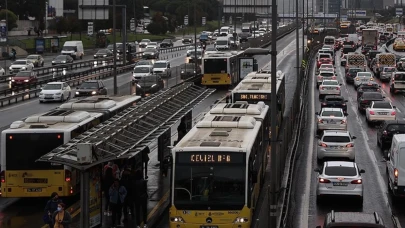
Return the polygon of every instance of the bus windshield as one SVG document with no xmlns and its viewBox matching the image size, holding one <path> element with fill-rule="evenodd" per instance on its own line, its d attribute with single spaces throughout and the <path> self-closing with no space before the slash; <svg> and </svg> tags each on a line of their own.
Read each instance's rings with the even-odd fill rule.
<svg viewBox="0 0 405 228">
<path fill-rule="evenodd" d="M 187 210 L 191 209 L 198 210 L 205 210 L 210 208 L 212 210 L 241 210 L 245 204 L 245 179 L 246 169 L 244 163 L 236 164 L 211 164 L 204 163 L 206 164 L 176 164 L 175 172 L 174 203 L 177 209 L 182 210 Z"/>
<path fill-rule="evenodd" d="M 63 166 L 55 166 L 50 163 L 44 162 L 34 162 L 39 158 L 64 143 L 63 137 L 63 133 L 10 133 L 6 135 L 6 166 L 7 170 L 46 170 L 55 169 L 58 167 L 63 168 Z"/>
<path fill-rule="evenodd" d="M 228 63 L 227 59 L 204 59 L 204 73 L 207 74 L 224 73 L 228 73 L 227 70 L 227 63 Z"/>
</svg>

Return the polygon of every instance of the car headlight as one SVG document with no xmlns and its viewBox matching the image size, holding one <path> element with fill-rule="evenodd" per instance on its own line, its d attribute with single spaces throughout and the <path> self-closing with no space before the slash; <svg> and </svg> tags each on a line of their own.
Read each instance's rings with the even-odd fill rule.
<svg viewBox="0 0 405 228">
<path fill-rule="evenodd" d="M 184 71 L 181 71 L 181 73 L 184 73 Z"/>
<path fill-rule="evenodd" d="M 143 55 L 147 54 L 145 53 L 141 54 Z"/>
<path fill-rule="evenodd" d="M 179 216 L 174 216 L 176 217 L 170 217 L 170 219 L 172 222 L 176 222 L 183 223 L 185 222 L 183 218 Z"/>
<path fill-rule="evenodd" d="M 140 88 L 141 88 L 141 87 L 138 83 L 136 86 Z"/>
<path fill-rule="evenodd" d="M 77 95 L 79 95 L 81 93 L 77 91 L 77 92 L 74 93 Z"/>
<path fill-rule="evenodd" d="M 40 96 L 44 94 L 43 93 L 39 93 Z"/>
<path fill-rule="evenodd" d="M 23 70 L 27 68 L 25 67 L 21 67 L 22 70 L 23 68 Z"/>
<path fill-rule="evenodd" d="M 103 57 L 107 57 L 107 55 L 103 55 Z"/>
<path fill-rule="evenodd" d="M 150 87 L 155 87 L 156 85 L 157 84 L 154 84 Z"/>
<path fill-rule="evenodd" d="M 196 73 L 196 71 L 193 72 Z"/>
<path fill-rule="evenodd" d="M 90 94 L 95 95 L 98 93 L 95 91 L 94 91 Z"/>
<path fill-rule="evenodd" d="M 237 217 L 234 222 L 235 223 L 247 223 L 248 222 L 248 218 L 238 217 Z"/>
<path fill-rule="evenodd" d="M 61 63 L 66 63 L 66 61 L 61 61 Z"/>
<path fill-rule="evenodd" d="M 29 80 L 24 80 L 24 82 L 29 82 Z"/>
<path fill-rule="evenodd" d="M 52 63 L 55 63 L 55 61 L 52 61 Z"/>
<path fill-rule="evenodd" d="M 9 70 L 12 70 L 12 67 L 10 65 Z"/>
<path fill-rule="evenodd" d="M 14 78 L 13 80 L 12 78 L 11 82 L 15 82 Z"/>
<path fill-rule="evenodd" d="M 94 57 L 97 57 L 97 55 L 94 55 Z"/>
</svg>

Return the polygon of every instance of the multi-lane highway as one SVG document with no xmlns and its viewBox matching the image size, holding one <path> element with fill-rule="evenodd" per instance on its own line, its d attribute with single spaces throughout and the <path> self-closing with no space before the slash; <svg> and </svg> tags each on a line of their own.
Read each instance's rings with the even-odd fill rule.
<svg viewBox="0 0 405 228">
<path fill-rule="evenodd" d="M 365 120 L 365 115 L 358 112 L 357 107 L 357 95 L 353 85 L 348 85 L 345 80 L 345 75 L 344 68 L 340 66 L 340 59 L 337 57 L 336 66 L 336 71 L 338 76 L 338 80 L 343 83 L 341 91 L 343 96 L 348 100 L 347 104 L 348 108 L 348 129 L 352 135 L 356 136 L 355 142 L 356 154 L 356 162 L 361 169 L 365 169 L 366 173 L 363 176 L 364 200 L 362 207 L 357 206 L 349 199 L 329 199 L 321 204 L 316 204 L 316 199 L 317 175 L 313 170 L 319 166 L 316 160 L 318 142 L 315 136 L 316 132 L 315 112 L 320 111 L 320 103 L 318 99 L 318 90 L 316 89 L 315 66 L 313 68 L 309 78 L 309 94 L 306 114 L 306 123 L 304 127 L 303 137 L 300 140 L 300 147 L 297 152 L 296 166 L 294 175 L 293 188 L 290 207 L 290 223 L 288 227 L 315 227 L 318 225 L 322 225 L 326 214 L 332 210 L 339 211 L 359 211 L 371 213 L 377 211 L 389 228 L 394 226 L 391 220 L 392 213 L 399 217 L 401 225 L 405 227 L 405 204 L 399 200 L 392 202 L 387 187 L 386 165 L 381 150 L 377 145 L 376 128 L 367 124 Z M 405 97 L 400 94 L 394 95 L 390 94 L 388 85 L 379 81 L 376 79 L 380 84 L 385 99 L 397 107 L 397 119 L 401 120 L 405 119 Z M 337 56 L 340 56 L 338 51 Z"/>
</svg>

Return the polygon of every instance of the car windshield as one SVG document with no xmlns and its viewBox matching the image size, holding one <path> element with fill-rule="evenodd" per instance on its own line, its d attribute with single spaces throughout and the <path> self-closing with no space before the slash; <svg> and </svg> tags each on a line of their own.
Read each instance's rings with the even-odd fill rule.
<svg viewBox="0 0 405 228">
<path fill-rule="evenodd" d="M 28 62 L 23 60 L 17 60 L 19 61 L 16 61 L 12 64 L 19 65 L 24 65 Z"/>
<path fill-rule="evenodd" d="M 17 73 L 16 76 L 17 77 L 30 77 L 31 76 L 31 72 L 25 71 L 21 71 Z"/>
<path fill-rule="evenodd" d="M 150 68 L 148 67 L 135 67 L 134 72 L 135 73 L 148 73 L 150 72 Z"/>
<path fill-rule="evenodd" d="M 395 68 L 384 68 L 384 72 L 395 72 L 396 71 Z"/>
<path fill-rule="evenodd" d="M 213 48 L 206 48 L 206 51 L 217 51 L 217 49 Z"/>
<path fill-rule="evenodd" d="M 330 72 L 321 72 L 320 75 L 326 77 L 330 77 L 334 76 L 334 74 Z"/>
<path fill-rule="evenodd" d="M 191 63 L 186 63 L 182 65 L 181 66 L 182 71 L 183 70 L 187 69 L 194 70 L 195 68 L 195 64 Z"/>
<path fill-rule="evenodd" d="M 395 80 L 405 81 L 405 74 L 395 74 Z"/>
<path fill-rule="evenodd" d="M 155 42 L 151 42 L 147 45 L 152 46 L 156 46 L 158 44 Z"/>
<path fill-rule="evenodd" d="M 392 109 L 392 107 L 390 103 L 388 102 L 378 102 L 380 103 L 375 103 L 373 106 L 373 108 L 390 109 Z"/>
<path fill-rule="evenodd" d="M 191 51 L 190 54 L 191 56 L 195 55 L 196 52 L 197 54 L 197 56 L 201 56 L 202 54 L 202 52 L 200 51 L 194 52 L 196 51 Z"/>
<path fill-rule="evenodd" d="M 337 101 L 341 102 L 344 100 L 342 98 L 334 97 L 326 97 L 325 100 L 328 101 Z"/>
<path fill-rule="evenodd" d="M 28 57 L 27 55 L 27 59 L 31 59 L 36 60 L 38 59 L 38 56 L 29 55 Z"/>
<path fill-rule="evenodd" d="M 161 42 L 164 43 L 170 43 L 171 40 L 169 39 L 165 39 Z"/>
<path fill-rule="evenodd" d="M 371 74 L 367 72 L 359 72 L 358 71 L 357 76 L 364 77 L 371 77 Z"/>
<path fill-rule="evenodd" d="M 141 43 L 149 43 L 151 41 L 147 39 L 143 39 L 142 38 Z"/>
<path fill-rule="evenodd" d="M 62 50 L 65 51 L 77 51 L 77 47 L 75 46 L 63 46 Z"/>
<path fill-rule="evenodd" d="M 217 43 L 215 44 L 220 45 L 228 45 L 228 41 L 224 40 L 220 40 L 215 42 Z"/>
<path fill-rule="evenodd" d="M 405 125 L 403 124 L 391 124 L 387 127 L 387 131 L 394 132 L 405 132 Z"/>
<path fill-rule="evenodd" d="M 137 66 L 144 65 L 150 65 L 152 64 L 148 61 L 140 61 L 136 64 Z"/>
<path fill-rule="evenodd" d="M 60 90 L 62 88 L 62 84 L 47 84 L 41 89 L 44 90 Z"/>
<path fill-rule="evenodd" d="M 154 46 L 148 46 L 146 47 L 147 51 L 152 51 L 156 50 L 156 47 Z"/>
<path fill-rule="evenodd" d="M 349 73 L 356 73 L 362 71 L 361 69 L 349 69 Z"/>
<path fill-rule="evenodd" d="M 326 168 L 325 166 L 325 170 L 324 174 L 330 176 L 357 176 L 357 172 L 355 167 L 339 166 L 327 166 Z M 350 227 L 352 227 L 351 225 Z"/>
<path fill-rule="evenodd" d="M 339 82 L 337 81 L 323 81 L 323 85 L 339 85 Z"/>
<path fill-rule="evenodd" d="M 86 82 L 82 83 L 79 87 L 81 89 L 97 89 L 98 87 L 98 82 Z"/>
<path fill-rule="evenodd" d="M 60 55 L 58 56 L 53 60 L 65 60 L 68 58 L 64 55 Z"/>
<path fill-rule="evenodd" d="M 321 115 L 321 116 L 326 117 L 343 117 L 343 113 L 339 111 L 323 111 Z"/>
<path fill-rule="evenodd" d="M 347 143 L 351 142 L 351 141 L 350 137 L 346 136 L 324 136 L 322 141 L 325 142 L 330 142 L 343 143 Z"/>
<path fill-rule="evenodd" d="M 147 77 L 143 77 L 139 80 L 141 81 L 146 82 L 158 82 L 158 78 L 154 76 L 145 76 Z"/>
<path fill-rule="evenodd" d="M 109 51 L 106 49 L 102 49 L 97 52 L 99 54 L 105 54 Z"/>
<path fill-rule="evenodd" d="M 323 61 L 332 61 L 330 59 L 330 55 L 322 54 L 320 55 L 319 56 L 320 60 Z"/>
<path fill-rule="evenodd" d="M 363 96 L 364 99 L 372 100 L 373 99 L 379 99 L 377 100 L 383 99 L 383 96 L 381 94 L 377 93 L 364 93 Z"/>
<path fill-rule="evenodd" d="M 329 68 L 329 69 L 333 68 L 333 65 L 331 64 L 322 64 L 320 68 L 323 68 L 321 69 L 325 68 Z"/>
<path fill-rule="evenodd" d="M 166 68 L 167 66 L 167 64 L 165 63 L 155 63 L 153 66 L 153 68 Z"/>
</svg>

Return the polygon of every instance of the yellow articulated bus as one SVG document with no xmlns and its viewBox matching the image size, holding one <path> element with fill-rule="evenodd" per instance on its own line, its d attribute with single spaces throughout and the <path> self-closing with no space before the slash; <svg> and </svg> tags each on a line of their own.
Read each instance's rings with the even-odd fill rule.
<svg viewBox="0 0 405 228">
<path fill-rule="evenodd" d="M 271 72 L 266 70 L 262 70 L 258 72 L 252 72 L 247 75 L 232 91 L 232 102 L 246 102 L 250 104 L 255 104 L 262 101 L 271 108 Z M 278 130 L 281 126 L 283 119 L 284 112 L 285 108 L 285 76 L 283 72 L 279 71 L 277 73 L 276 95 L 277 97 L 277 128 L 276 137 L 278 137 Z"/>
<path fill-rule="evenodd" d="M 218 110 L 206 115 L 172 150 L 173 162 L 171 184 L 170 228 L 247 228 L 251 226 L 254 210 L 256 206 L 263 181 L 267 156 L 267 143 L 268 133 L 265 129 L 264 121 L 259 118 L 268 118 L 268 106 L 261 104 L 229 108 L 231 113 L 227 114 L 227 108 L 218 107 Z M 234 115 L 233 111 L 239 113 Z M 240 113 L 244 111 L 246 115 Z"/>
<path fill-rule="evenodd" d="M 94 97 L 81 100 L 76 100 L 63 104 L 58 108 L 42 114 L 39 114 L 28 117 L 21 121 L 16 121 L 11 124 L 9 129 L 4 130 L 1 134 L 1 189 L 2 197 L 49 197 L 52 192 L 56 192 L 61 196 L 72 196 L 79 192 L 79 184 L 80 180 L 78 172 L 70 167 L 62 165 L 35 161 L 43 155 L 64 144 L 91 128 L 108 119 L 120 111 L 136 104 L 142 98 L 138 96 L 123 96 L 121 97 Z"/>
<path fill-rule="evenodd" d="M 218 52 L 205 55 L 202 60 L 202 85 L 209 86 L 231 86 L 236 84 L 239 82 L 238 57 L 244 52 L 231 51 L 233 52 Z"/>
</svg>

